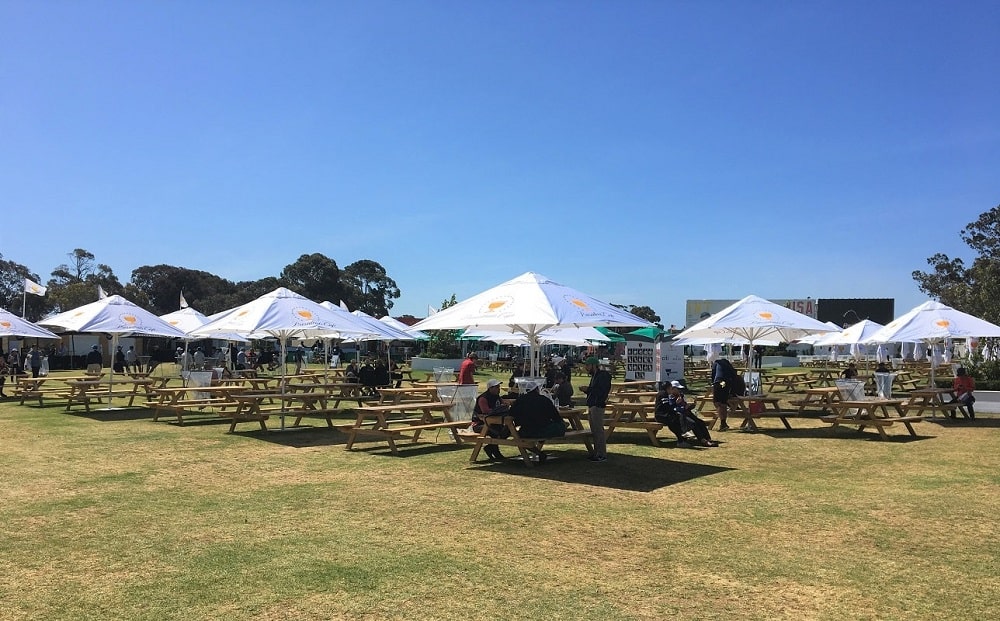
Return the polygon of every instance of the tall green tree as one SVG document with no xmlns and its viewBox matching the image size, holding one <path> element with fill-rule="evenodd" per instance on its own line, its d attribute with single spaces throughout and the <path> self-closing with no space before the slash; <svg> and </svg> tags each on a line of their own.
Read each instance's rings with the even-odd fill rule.
<svg viewBox="0 0 1000 621">
<path fill-rule="evenodd" d="M 359 260 L 345 267 L 342 278 L 348 297 L 347 301 L 351 308 L 359 310 L 378 318 L 388 315 L 394 304 L 393 300 L 400 298 L 400 291 L 395 281 L 387 275 L 385 268 L 375 261 L 371 260 Z"/>
<path fill-rule="evenodd" d="M 456 358 L 461 357 L 461 345 L 458 340 L 461 330 L 434 330 L 428 332 L 429 338 L 427 342 L 426 352 L 430 357 L 439 358 Z M 454 293 L 450 298 L 443 301 L 440 308 L 443 310 L 457 304 L 457 300 Z"/>
<path fill-rule="evenodd" d="M 1000 205 L 980 215 L 977 220 L 967 225 L 960 233 L 961 238 L 978 256 L 974 257 L 971 266 L 967 267 L 963 259 L 950 257 L 942 253 L 933 254 L 927 261 L 934 271 L 915 271 L 911 274 L 921 291 L 947 305 L 995 323 L 1000 323 Z"/>
<path fill-rule="evenodd" d="M 218 306 L 237 293 L 237 284 L 207 272 L 162 264 L 153 266 L 143 266 L 133 270 L 130 283 L 126 287 L 126 297 L 160 315 L 178 310 L 182 292 L 189 306 L 208 315 L 235 306 Z"/>
<path fill-rule="evenodd" d="M 285 287 L 316 302 L 329 301 L 337 305 L 345 295 L 345 290 L 341 282 L 342 274 L 335 261 L 320 253 L 302 254 L 296 262 L 285 267 L 281 273 L 278 281 Z"/>
<path fill-rule="evenodd" d="M 651 307 L 645 306 L 626 305 L 612 304 L 612 305 L 635 315 L 652 323 L 662 326 L 660 323 L 661 319 Z"/>
<path fill-rule="evenodd" d="M 110 266 L 97 263 L 93 254 L 84 249 L 77 248 L 68 254 L 70 261 L 55 268 L 51 273 L 51 277 L 47 283 L 51 297 L 50 302 L 61 311 L 67 310 L 98 300 L 98 286 L 108 295 L 120 294 L 124 293 L 124 288 Z"/>
</svg>

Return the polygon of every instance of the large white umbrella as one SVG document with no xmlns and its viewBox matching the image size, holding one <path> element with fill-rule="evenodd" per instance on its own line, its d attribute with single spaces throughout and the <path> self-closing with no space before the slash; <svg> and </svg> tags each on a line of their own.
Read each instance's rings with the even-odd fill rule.
<svg viewBox="0 0 1000 621">
<path fill-rule="evenodd" d="M 324 306 L 286 288 L 281 287 L 254 300 L 223 313 L 216 319 L 192 332 L 195 336 L 214 338 L 216 334 L 235 333 L 254 338 L 272 337 L 278 339 L 282 374 L 281 391 L 285 389 L 285 362 L 288 338 L 320 338 L 325 334 L 351 332 L 364 332 L 369 328 L 347 312 L 336 312 Z M 282 415 L 282 429 L 285 419 Z"/>
<path fill-rule="evenodd" d="M 837 332 L 832 332 L 821 336 L 813 341 L 813 346 L 833 346 L 846 345 L 850 346 L 850 351 L 855 360 L 859 360 L 867 354 L 866 344 L 869 338 L 884 326 L 866 319 Z"/>
<path fill-rule="evenodd" d="M 60 337 L 52 332 L 40 326 L 26 320 L 4 309 L 0 309 L 0 338 L 5 337 L 21 337 L 51 339 L 59 339 Z"/>
<path fill-rule="evenodd" d="M 48 326 L 58 331 L 88 333 L 103 333 L 112 335 L 112 357 L 117 349 L 118 340 L 122 336 L 133 336 L 185 338 L 185 333 L 166 322 L 159 317 L 119 295 L 113 295 L 39 321 L 39 325 Z M 109 394 L 113 392 L 114 373 L 110 373 Z"/>
<path fill-rule="evenodd" d="M 406 324 L 392 317 L 387 315 L 378 320 L 392 327 L 407 333 L 414 340 L 425 340 L 429 339 L 429 335 L 419 330 L 415 330 Z"/>
<path fill-rule="evenodd" d="M 538 334 L 538 342 L 542 345 L 562 345 L 583 346 L 592 345 L 593 341 L 605 342 L 610 341 L 609 337 L 592 327 L 558 327 L 543 331 Z M 495 331 L 476 329 L 470 329 L 463 334 L 463 338 L 475 338 L 492 342 L 503 345 L 529 345 L 529 338 L 523 334 L 516 334 L 506 331 Z"/>
<path fill-rule="evenodd" d="M 756 344 L 763 344 L 768 341 L 791 342 L 814 333 L 830 332 L 831 328 L 827 324 L 785 307 L 754 295 L 749 295 L 681 332 L 674 344 L 690 339 L 716 339 L 712 342 L 723 342 L 727 339 L 743 339 L 752 347 Z"/>
<path fill-rule="evenodd" d="M 412 328 L 424 331 L 429 330 L 478 328 L 524 335 L 528 338 L 531 351 L 531 375 L 537 377 L 538 363 L 534 354 L 539 345 L 538 334 L 555 326 L 625 326 L 644 327 L 654 325 L 637 316 L 617 308 L 608 303 L 535 273 L 528 272 L 436 313 L 415 324 Z"/>
<path fill-rule="evenodd" d="M 187 352 L 190 341 L 200 338 L 205 338 L 191 334 L 196 330 L 202 327 L 211 321 L 207 316 L 191 307 L 185 307 L 176 311 L 159 316 L 166 322 L 189 335 L 184 339 L 185 347 L 182 370 L 187 371 L 188 356 Z M 219 333 L 213 335 L 212 338 L 229 341 L 247 342 L 248 338 L 244 335 L 233 333 Z"/>
<path fill-rule="evenodd" d="M 948 339 L 970 339 L 980 337 L 1000 337 L 1000 326 L 960 311 L 936 301 L 927 301 L 892 321 L 872 335 L 868 341 L 873 343 L 906 342 L 921 342 L 924 350 L 929 346 L 942 343 Z M 930 382 L 934 386 L 934 368 L 932 364 Z"/>
</svg>

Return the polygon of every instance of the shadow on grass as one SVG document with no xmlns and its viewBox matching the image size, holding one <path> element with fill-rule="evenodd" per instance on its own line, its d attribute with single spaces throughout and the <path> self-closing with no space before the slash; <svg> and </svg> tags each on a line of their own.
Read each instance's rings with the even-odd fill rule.
<svg viewBox="0 0 1000 621">
<path fill-rule="evenodd" d="M 86 418 L 100 422 L 115 422 L 152 419 L 153 415 L 153 411 L 146 408 L 118 406 L 109 407 L 98 405 L 92 406 L 89 412 L 85 410 L 76 409 L 67 411 L 64 410 L 66 414 L 72 415 L 82 418 Z"/>
<path fill-rule="evenodd" d="M 491 471 L 568 483 L 612 488 L 626 491 L 649 492 L 672 485 L 733 470 L 732 468 L 670 460 L 664 458 L 610 453 L 605 462 L 590 462 L 585 451 L 553 451 L 545 464 L 526 467 L 519 458 L 511 458 L 501 462 L 481 462 L 468 466 L 476 471 Z"/>
<path fill-rule="evenodd" d="M 932 439 L 936 436 L 920 434 L 919 423 L 917 423 L 915 429 L 919 435 L 912 437 L 902 424 L 894 425 L 886 431 L 889 439 L 883 440 L 875 430 L 867 427 L 863 430 L 859 430 L 855 427 L 846 426 L 830 427 L 794 428 L 790 430 L 784 429 L 761 429 L 750 433 L 785 439 L 814 439 L 840 441 L 861 440 L 884 441 L 905 443 Z M 895 431 L 898 426 L 899 431 Z"/>
<path fill-rule="evenodd" d="M 324 446 L 334 446 L 346 444 L 347 435 L 327 427 L 324 422 L 321 426 L 301 425 L 297 427 L 287 427 L 283 429 L 277 423 L 273 426 L 269 424 L 267 432 L 256 427 L 243 430 L 237 429 L 231 436 L 241 436 L 291 448 L 306 448 Z"/>
</svg>

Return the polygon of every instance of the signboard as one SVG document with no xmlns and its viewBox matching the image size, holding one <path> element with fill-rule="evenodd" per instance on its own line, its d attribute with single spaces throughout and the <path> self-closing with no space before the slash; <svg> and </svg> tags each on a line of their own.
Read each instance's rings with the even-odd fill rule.
<svg viewBox="0 0 1000 621">
<path fill-rule="evenodd" d="M 671 340 L 664 340 L 657 343 L 658 353 L 658 365 L 659 381 L 664 382 L 675 380 L 682 380 L 684 373 L 684 348 L 680 346 L 674 346 Z"/>
<path fill-rule="evenodd" d="M 648 340 L 628 340 L 625 344 L 625 380 L 657 380 L 657 356 L 653 341 Z"/>
</svg>

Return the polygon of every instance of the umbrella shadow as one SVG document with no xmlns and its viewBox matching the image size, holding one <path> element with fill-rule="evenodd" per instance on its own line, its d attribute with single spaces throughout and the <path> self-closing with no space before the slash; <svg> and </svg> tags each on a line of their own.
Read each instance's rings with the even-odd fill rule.
<svg viewBox="0 0 1000 621">
<path fill-rule="evenodd" d="M 729 471 L 735 468 L 693 463 L 661 458 L 612 453 L 605 462 L 589 462 L 584 451 L 551 452 L 545 464 L 526 467 L 519 458 L 495 462 L 473 464 L 468 468 L 476 471 L 495 472 L 568 483 L 604 487 L 627 491 L 650 492 L 673 485 Z"/>
<path fill-rule="evenodd" d="M 74 410 L 66 411 L 66 414 L 74 415 L 80 418 L 86 418 L 100 422 L 114 422 L 152 419 L 153 411 L 146 408 L 126 407 L 118 407 L 106 408 L 96 407 L 89 410 Z"/>
<path fill-rule="evenodd" d="M 983 428 L 1000 428 L 1000 418 L 984 418 L 980 416 L 972 420 L 960 417 L 953 420 L 947 417 L 929 417 L 924 419 L 924 422 L 936 424 L 943 428 L 964 428 L 968 427 Z"/>
<path fill-rule="evenodd" d="M 813 427 L 790 429 L 760 429 L 752 434 L 765 435 L 772 438 L 793 439 L 811 439 L 843 441 L 848 440 L 861 441 L 898 442 L 905 443 L 932 439 L 936 437 L 924 435 L 911 436 L 908 432 L 900 433 L 887 432 L 888 438 L 884 439 L 875 431 L 868 428 L 861 430 L 847 426 L 838 426 L 837 428 L 827 427 Z"/>
<path fill-rule="evenodd" d="M 324 426 L 301 425 L 296 427 L 270 427 L 265 431 L 258 428 L 243 430 L 238 430 L 229 435 L 264 441 L 273 444 L 293 448 L 305 448 L 325 446 L 336 446 L 346 444 L 346 435 Z"/>
</svg>

